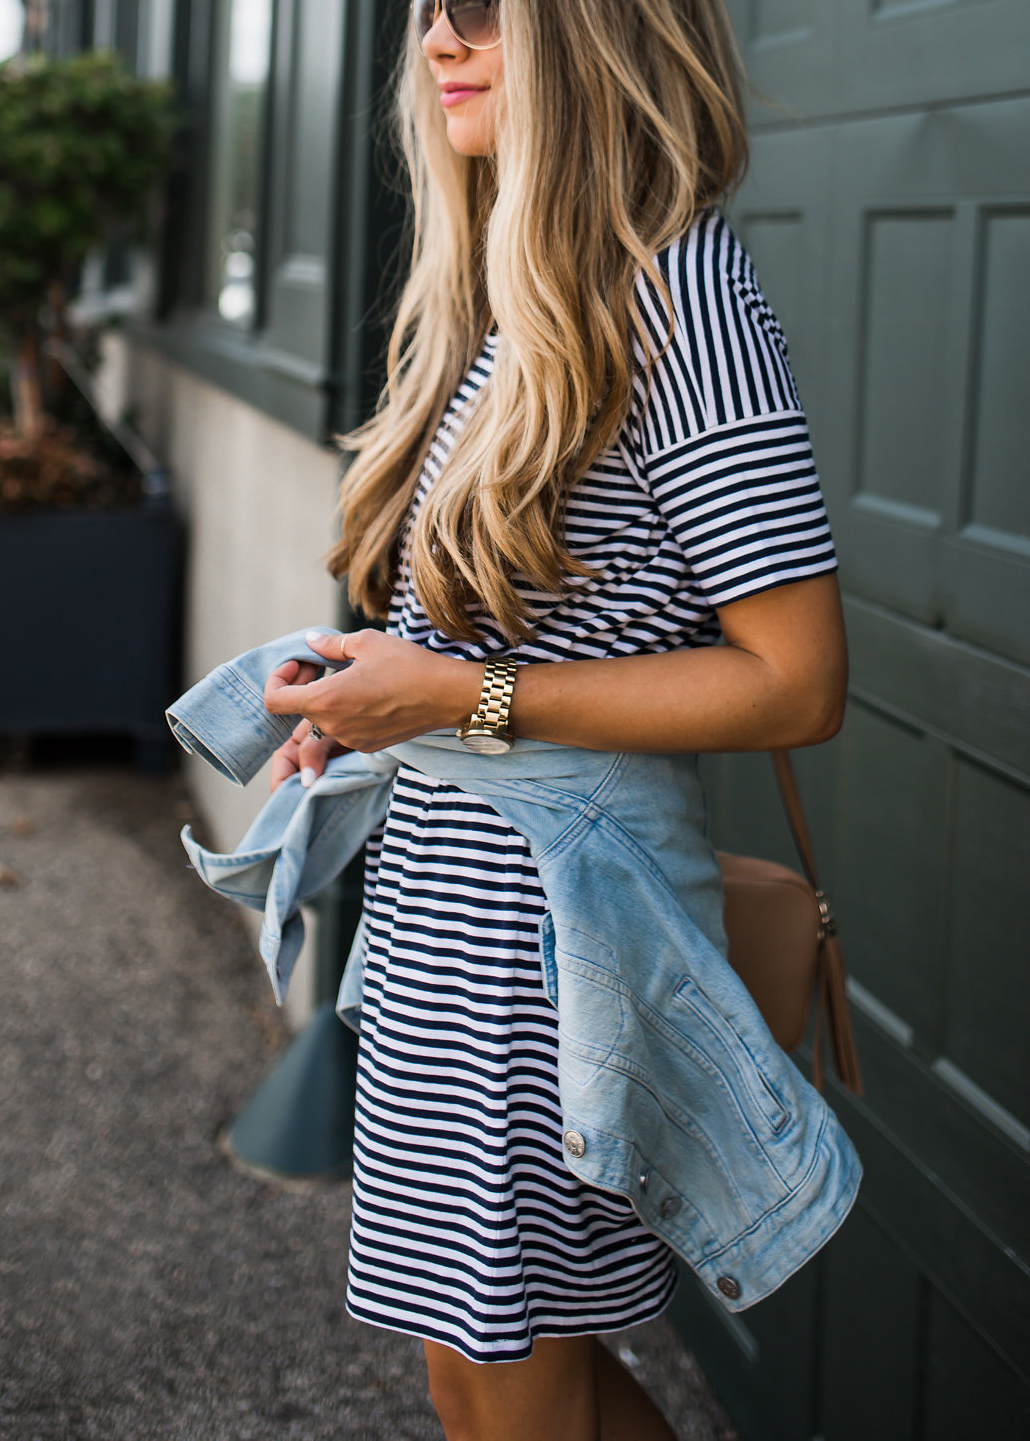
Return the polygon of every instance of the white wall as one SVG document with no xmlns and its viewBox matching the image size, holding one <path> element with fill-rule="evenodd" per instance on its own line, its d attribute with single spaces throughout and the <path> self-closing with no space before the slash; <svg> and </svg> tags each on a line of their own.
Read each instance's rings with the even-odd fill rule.
<svg viewBox="0 0 1030 1441">
<path fill-rule="evenodd" d="M 21 0 L 0 0 L 0 63 L 17 53 L 21 44 L 24 25 L 25 11 Z"/>
<path fill-rule="evenodd" d="M 170 472 L 176 503 L 188 521 L 184 685 L 192 684 L 216 665 L 246 649 L 294 629 L 336 623 L 337 589 L 321 559 L 333 540 L 338 468 L 336 456 L 243 402 L 114 331 L 105 340 L 101 406 L 107 414 L 134 405 L 139 432 Z M 201 762 L 185 757 L 188 783 L 218 849 L 232 850 L 269 793 L 267 773 L 262 771 L 245 790 L 234 787 Z M 309 943 L 291 987 L 288 1009 L 292 1024 L 300 1024 L 310 1012 L 313 948 Z"/>
</svg>

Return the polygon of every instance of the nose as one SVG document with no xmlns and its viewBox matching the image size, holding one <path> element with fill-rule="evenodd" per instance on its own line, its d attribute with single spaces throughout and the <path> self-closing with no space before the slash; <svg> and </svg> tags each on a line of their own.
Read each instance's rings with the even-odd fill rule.
<svg viewBox="0 0 1030 1441">
<path fill-rule="evenodd" d="M 434 22 L 422 41 L 422 51 L 428 59 L 437 60 L 463 58 L 471 53 L 453 33 L 448 25 L 444 15 L 442 3 L 437 0 L 434 12 Z"/>
</svg>

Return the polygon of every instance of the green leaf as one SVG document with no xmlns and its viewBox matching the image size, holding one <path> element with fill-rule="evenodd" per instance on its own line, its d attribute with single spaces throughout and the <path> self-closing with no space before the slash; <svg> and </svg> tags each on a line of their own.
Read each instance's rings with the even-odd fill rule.
<svg viewBox="0 0 1030 1441">
<path fill-rule="evenodd" d="M 119 58 L 110 52 L 96 51 L 55 59 L 40 55 L 0 64 L 0 314 L 33 314 L 43 302 L 52 282 L 71 273 L 89 249 L 121 226 L 132 225 L 143 215 L 152 186 L 168 170 L 178 118 L 169 84 L 137 78 L 127 72 Z"/>
</svg>

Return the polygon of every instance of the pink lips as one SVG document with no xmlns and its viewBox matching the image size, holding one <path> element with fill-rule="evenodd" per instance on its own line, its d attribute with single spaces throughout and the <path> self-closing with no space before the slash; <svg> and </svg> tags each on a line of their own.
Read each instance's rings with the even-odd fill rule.
<svg viewBox="0 0 1030 1441">
<path fill-rule="evenodd" d="M 484 93 L 488 87 L 473 87 L 451 84 L 440 87 L 441 92 L 440 96 L 441 104 L 445 107 L 450 107 L 462 103 L 475 96 Z"/>
</svg>

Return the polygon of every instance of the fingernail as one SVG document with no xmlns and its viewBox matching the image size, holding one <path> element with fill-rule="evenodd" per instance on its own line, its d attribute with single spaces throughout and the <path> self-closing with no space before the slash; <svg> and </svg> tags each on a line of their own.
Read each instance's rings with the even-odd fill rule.
<svg viewBox="0 0 1030 1441">
<path fill-rule="evenodd" d="M 300 776 L 301 782 L 304 787 L 310 787 L 317 777 L 315 769 L 311 767 L 305 767 L 301 769 Z"/>
<path fill-rule="evenodd" d="M 305 641 L 310 647 L 325 639 L 324 633 L 315 630 L 311 630 L 305 633 Z"/>
</svg>

